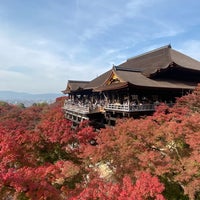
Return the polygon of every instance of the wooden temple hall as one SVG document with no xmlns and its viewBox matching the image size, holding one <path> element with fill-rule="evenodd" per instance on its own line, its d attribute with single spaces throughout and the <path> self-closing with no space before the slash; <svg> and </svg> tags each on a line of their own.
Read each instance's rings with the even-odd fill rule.
<svg viewBox="0 0 200 200">
<path fill-rule="evenodd" d="M 172 46 L 168 45 L 129 59 L 125 62 L 117 66 L 113 66 L 110 70 L 90 81 L 79 81 L 69 80 L 66 88 L 63 92 L 64 94 L 68 94 L 68 100 L 66 100 L 63 109 L 64 109 L 66 118 L 72 121 L 75 126 L 85 119 L 90 120 L 93 125 L 98 128 L 104 127 L 106 124 L 110 125 L 114 125 L 117 118 L 128 117 L 136 117 L 150 114 L 155 110 L 156 106 L 163 102 L 172 106 L 176 98 L 186 94 L 194 89 L 200 81 L 200 62 L 171 48 Z"/>
</svg>

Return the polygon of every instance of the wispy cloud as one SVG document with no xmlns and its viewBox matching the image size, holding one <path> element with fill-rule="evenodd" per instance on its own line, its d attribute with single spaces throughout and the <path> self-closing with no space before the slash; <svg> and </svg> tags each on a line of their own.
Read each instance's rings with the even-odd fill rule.
<svg viewBox="0 0 200 200">
<path fill-rule="evenodd" d="M 188 40 L 186 41 L 185 41 L 179 45 L 178 50 L 184 53 L 189 56 L 193 57 L 195 59 L 200 60 L 200 50 L 199 52 L 200 46 L 200 40 Z"/>
<path fill-rule="evenodd" d="M 61 0 L 55 1 L 43 0 L 27 1 L 23 0 L 21 1 L 17 0 L 11 3 L 7 1 L 2 2 L 0 6 L 0 71 L 1 69 L 0 89 L 10 89 L 24 91 L 36 92 L 59 91 L 63 89 L 68 79 L 75 79 L 90 80 L 94 78 L 107 70 L 114 64 L 116 65 L 130 57 L 137 55 L 151 49 L 168 44 L 172 42 L 172 46 L 179 50 L 179 49 L 191 56 L 199 59 L 200 57 L 198 53 L 200 37 L 198 34 L 200 21 L 198 15 L 198 1 L 187 3 L 177 0 L 126 0 L 113 0 L 109 1 L 105 0 L 85 0 L 65 1 Z M 176 8 L 182 5 L 181 10 Z M 188 20 L 189 15 L 192 20 Z M 192 31 L 195 26 L 196 30 Z M 176 12 L 172 12 L 175 8 Z"/>
<path fill-rule="evenodd" d="M 11 38 L 1 34 L 0 41 L 0 71 L 1 75 L 0 82 L 0 89 L 6 90 L 17 90 L 17 88 L 21 91 L 26 90 L 24 91 L 37 92 L 45 92 L 49 91 L 58 92 L 62 90 L 65 84 L 68 79 L 75 79 L 90 80 L 98 74 L 102 73 L 102 70 L 97 69 L 94 71 L 95 64 L 98 67 L 93 61 L 89 61 L 85 64 L 78 60 L 77 56 L 77 61 L 70 59 L 70 55 L 63 54 L 63 49 L 60 50 L 62 53 L 59 53 L 59 48 L 56 44 L 53 44 L 47 40 L 31 38 L 31 42 L 27 44 L 25 41 L 20 41 L 17 37 Z M 55 47 L 56 51 L 53 51 Z"/>
</svg>

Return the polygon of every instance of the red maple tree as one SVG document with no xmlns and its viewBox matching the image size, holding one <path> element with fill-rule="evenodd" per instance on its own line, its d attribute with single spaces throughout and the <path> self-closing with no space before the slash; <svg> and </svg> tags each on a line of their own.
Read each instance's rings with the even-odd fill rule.
<svg viewBox="0 0 200 200">
<path fill-rule="evenodd" d="M 171 108 L 163 104 L 159 106 L 153 116 L 139 119 L 123 119 L 119 120 L 114 128 L 113 127 L 102 129 L 98 133 L 85 121 L 75 132 L 71 128 L 71 122 L 65 119 L 62 109 L 64 98 L 57 99 L 56 103 L 49 105 L 34 105 L 28 108 L 10 105 L 2 102 L 0 104 L 0 199 L 4 200 L 9 199 L 58 200 L 69 199 L 161 199 L 200 199 L 200 154 L 200 85 L 194 92 L 177 100 L 177 103 Z"/>
</svg>

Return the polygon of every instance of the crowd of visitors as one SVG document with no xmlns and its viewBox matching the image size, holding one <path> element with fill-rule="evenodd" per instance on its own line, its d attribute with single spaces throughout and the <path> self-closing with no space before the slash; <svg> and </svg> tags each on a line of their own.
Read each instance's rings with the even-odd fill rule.
<svg viewBox="0 0 200 200">
<path fill-rule="evenodd" d="M 87 98 L 85 97 L 83 98 L 79 97 L 75 97 L 73 98 L 69 98 L 65 103 L 66 107 L 68 105 L 80 108 L 87 109 L 91 112 L 96 111 L 100 111 L 106 109 L 110 109 L 125 110 L 129 111 L 142 110 L 152 110 L 162 102 L 168 103 L 166 101 L 158 100 L 152 100 L 145 97 L 134 99 L 129 99 L 125 98 L 120 100 L 119 99 L 115 100 L 117 99 L 112 100 L 107 98 L 103 98 L 99 99 L 94 97 Z"/>
</svg>

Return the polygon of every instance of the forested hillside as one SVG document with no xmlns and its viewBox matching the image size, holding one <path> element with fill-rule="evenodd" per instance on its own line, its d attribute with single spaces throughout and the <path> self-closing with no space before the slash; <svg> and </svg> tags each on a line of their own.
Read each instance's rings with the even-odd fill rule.
<svg viewBox="0 0 200 200">
<path fill-rule="evenodd" d="M 53 104 L 36 104 L 27 108 L 0 102 L 0 199 L 5 200 L 11 199 L 22 200 L 64 200 L 68 199 L 73 200 L 79 199 L 80 200 L 122 200 L 127 199 L 142 200 L 157 199 L 155 200 L 200 199 L 200 85 L 194 92 L 177 100 L 173 108 L 170 108 L 163 104 L 159 106 L 153 116 L 139 119 L 127 119 L 119 120 L 114 128 L 112 127 L 104 129 L 97 133 L 85 122 L 75 131 L 71 130 L 71 123 L 65 119 L 62 109 L 64 98 L 60 98 Z M 92 146 L 91 140 L 96 141 Z"/>
</svg>

